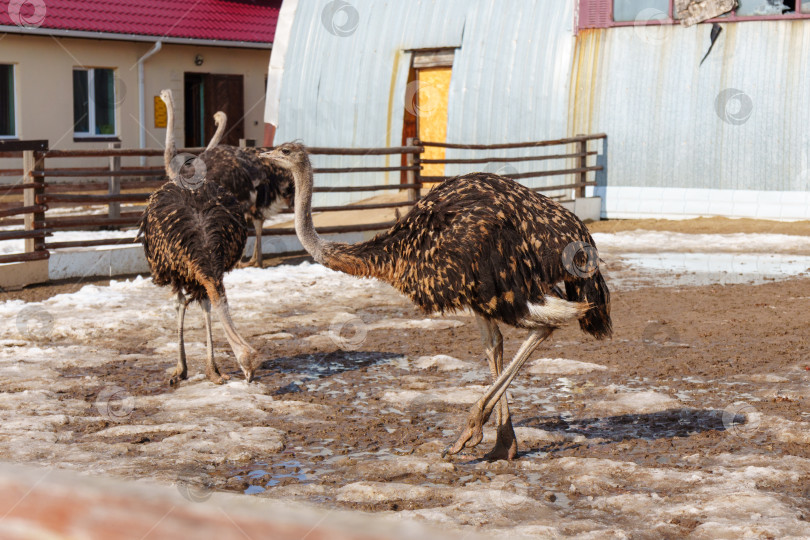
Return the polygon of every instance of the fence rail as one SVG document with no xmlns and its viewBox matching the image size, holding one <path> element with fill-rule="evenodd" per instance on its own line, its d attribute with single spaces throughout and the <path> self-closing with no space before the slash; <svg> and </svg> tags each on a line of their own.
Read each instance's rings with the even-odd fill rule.
<svg viewBox="0 0 810 540">
<path fill-rule="evenodd" d="M 11 145 L 0 142 L 0 158 L 22 158 L 22 168 L 0 169 L 0 176 L 17 177 L 20 183 L 0 186 L 0 223 L 0 240 L 25 240 L 23 252 L 0 255 L 0 264 L 47 259 L 53 249 L 126 245 L 135 241 L 135 233 L 131 237 L 61 241 L 52 239 L 53 232 L 80 229 L 131 229 L 137 225 L 142 211 L 138 206 L 121 209 L 123 205 L 144 205 L 154 190 L 166 181 L 162 167 L 121 166 L 121 158 L 162 156 L 164 151 L 155 149 L 123 149 L 114 144 L 105 149 L 79 150 L 50 150 L 46 141 L 16 141 Z M 575 175 L 576 181 L 534 188 L 538 191 L 557 192 L 571 189 L 579 196 L 584 196 L 585 188 L 597 184 L 586 175 L 603 169 L 602 165 L 589 165 L 588 160 L 599 153 L 588 148 L 588 142 L 607 138 L 603 133 L 556 140 L 490 145 L 470 145 L 409 140 L 404 146 L 381 148 L 341 148 L 309 147 L 310 154 L 330 156 L 401 156 L 402 166 L 364 166 L 315 168 L 314 172 L 321 175 L 346 174 L 400 173 L 402 182 L 395 184 L 370 184 L 355 186 L 315 186 L 314 193 L 342 193 L 404 191 L 408 193 L 407 201 L 357 203 L 348 205 L 325 205 L 313 208 L 314 212 L 329 212 L 407 208 L 415 204 L 421 196 L 424 184 L 439 181 L 448 177 L 422 175 L 423 165 L 476 165 L 488 163 L 543 163 L 553 160 L 566 160 L 568 166 L 507 175 L 515 179 Z M 463 149 L 476 152 L 574 145 L 555 154 L 509 157 L 490 155 L 448 159 L 422 159 L 427 148 Z M 109 158 L 109 167 L 46 167 L 46 160 L 57 159 L 66 160 L 80 158 Z M 395 222 L 351 224 L 318 228 L 321 233 L 342 233 L 378 230 L 392 226 Z M 294 235 L 294 229 L 275 227 L 261 231 L 264 236 Z M 177 152 L 200 154 L 204 148 L 183 148 Z M 60 215 L 56 210 L 77 209 L 81 212 L 74 215 Z M 293 213 L 291 207 L 281 213 Z"/>
</svg>

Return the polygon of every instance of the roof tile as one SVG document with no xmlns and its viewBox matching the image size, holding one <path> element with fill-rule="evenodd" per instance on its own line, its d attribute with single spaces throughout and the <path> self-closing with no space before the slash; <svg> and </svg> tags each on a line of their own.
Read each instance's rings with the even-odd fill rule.
<svg viewBox="0 0 810 540">
<path fill-rule="evenodd" d="M 9 0 L 8 9 L 0 10 L 0 25 L 12 26 L 17 24 L 46 29 L 82 31 L 162 37 L 266 43 L 271 43 L 274 37 L 281 0 Z"/>
</svg>

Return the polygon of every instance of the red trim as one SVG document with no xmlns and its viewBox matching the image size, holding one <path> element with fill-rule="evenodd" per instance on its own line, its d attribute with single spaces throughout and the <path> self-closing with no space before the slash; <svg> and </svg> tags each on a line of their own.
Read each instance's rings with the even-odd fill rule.
<svg viewBox="0 0 810 540">
<path fill-rule="evenodd" d="M 579 0 L 580 9 L 578 26 L 579 30 L 591 28 L 606 28 L 657 25 L 671 25 L 680 24 L 680 20 L 673 18 L 674 0 L 670 0 L 669 9 L 669 18 L 665 19 L 649 21 L 613 21 L 613 0 Z M 763 21 L 800 20 L 810 19 L 810 13 L 801 13 L 799 10 L 781 15 L 771 15 L 739 16 L 734 13 L 704 21 L 697 24 L 704 24 L 738 22 Z M 602 2 L 608 2 L 609 18 L 600 20 L 595 16 L 597 6 Z M 801 0 L 797 0 L 798 9 L 801 9 Z"/>
</svg>

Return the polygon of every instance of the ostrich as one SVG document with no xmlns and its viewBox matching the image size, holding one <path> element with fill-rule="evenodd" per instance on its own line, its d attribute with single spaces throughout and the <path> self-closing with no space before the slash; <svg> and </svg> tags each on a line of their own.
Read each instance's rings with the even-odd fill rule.
<svg viewBox="0 0 810 540">
<path fill-rule="evenodd" d="M 212 304 L 225 329 L 227 338 L 247 381 L 251 381 L 258 362 L 258 353 L 240 335 L 232 322 L 223 283 L 224 274 L 234 268 L 240 257 L 247 238 L 247 226 L 237 201 L 228 191 L 216 184 L 204 180 L 197 190 L 186 189 L 171 166 L 174 148 L 172 137 L 173 122 L 171 114 L 168 121 L 164 163 L 167 173 L 173 181 L 165 184 L 151 195 L 146 209 L 140 221 L 138 237 L 142 241 L 154 283 L 160 286 L 171 286 L 177 297 L 179 357 L 170 379 L 172 385 L 188 377 L 184 342 L 184 319 L 187 306 L 192 300 L 200 303 L 204 312 L 207 343 L 206 375 L 213 383 L 222 384 L 230 376 L 220 373 L 214 358 L 211 322 L 211 308 Z M 168 107 L 172 107 L 171 92 L 160 93 Z"/>
<path fill-rule="evenodd" d="M 235 196 L 246 219 L 253 224 L 256 236 L 256 240 L 251 259 L 245 263 L 239 263 L 239 267 L 252 266 L 263 267 L 262 252 L 262 227 L 264 220 L 275 215 L 291 201 L 293 193 L 293 180 L 291 175 L 260 157 L 261 150 L 254 148 L 243 148 L 225 145 L 217 145 L 224 131 L 226 117 L 224 113 L 216 113 L 221 116 L 217 131 L 205 151 L 199 157 L 206 166 L 206 179 L 222 186 Z M 168 118 L 173 122 L 174 111 L 172 107 L 167 107 Z M 175 147 L 173 134 L 170 146 Z"/>
<path fill-rule="evenodd" d="M 584 224 L 573 214 L 555 202 L 511 180 L 493 174 L 477 173 L 451 178 L 436 186 L 390 229 L 368 241 L 352 245 L 322 240 L 314 229 L 311 213 L 313 173 L 305 146 L 287 142 L 264 155 L 291 172 L 295 182 L 295 228 L 302 245 L 321 265 L 356 276 L 374 277 L 390 283 L 427 313 L 448 312 L 470 308 L 475 314 L 494 382 L 472 408 L 463 432 L 444 453 L 456 454 L 465 447 L 474 447 L 483 439 L 483 426 L 497 405 L 497 442 L 487 459 L 514 459 L 517 455 L 517 444 L 508 407 L 506 389 L 535 348 L 561 326 L 578 319 L 581 329 L 599 339 L 612 336 L 609 290 L 597 266 L 584 273 L 581 258 L 573 256 L 585 245 L 593 246 L 593 241 Z M 529 335 L 511 362 L 503 369 L 503 343 L 498 322 L 529 330 Z M 557 286 L 563 282 L 565 293 Z"/>
<path fill-rule="evenodd" d="M 206 148 L 206 151 L 210 150 L 218 146 L 224 134 L 227 123 L 227 115 L 222 111 L 217 111 L 214 115 L 214 121 L 217 127 L 217 128 L 212 138 L 209 142 Z"/>
</svg>

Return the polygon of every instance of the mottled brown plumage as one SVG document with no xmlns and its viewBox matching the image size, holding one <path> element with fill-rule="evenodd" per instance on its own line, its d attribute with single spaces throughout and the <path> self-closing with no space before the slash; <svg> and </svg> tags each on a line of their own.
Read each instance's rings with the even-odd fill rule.
<svg viewBox="0 0 810 540">
<path fill-rule="evenodd" d="M 172 385 L 187 376 L 187 369 L 184 345 L 184 319 L 186 306 L 193 301 L 199 302 L 204 311 L 207 341 L 207 355 L 206 374 L 214 383 L 221 383 L 227 376 L 221 375 L 214 361 L 210 311 L 213 304 L 225 329 L 227 338 L 246 377 L 250 381 L 257 366 L 257 352 L 237 333 L 230 316 L 223 280 L 226 273 L 235 267 L 244 249 L 247 237 L 246 222 L 238 202 L 228 190 L 203 178 L 196 189 L 188 189 L 188 184 L 171 167 L 173 145 L 170 120 L 164 157 L 166 171 L 171 180 L 152 194 L 139 224 L 138 236 L 142 243 L 155 285 L 171 287 L 178 299 L 178 325 L 179 359 L 170 381 Z M 161 95 L 168 107 L 172 107 L 171 91 L 164 90 Z"/>
<path fill-rule="evenodd" d="M 224 294 L 223 280 L 225 273 L 233 269 L 239 260 L 247 238 L 247 226 L 237 201 L 226 189 L 206 181 L 199 189 L 192 191 L 169 181 L 151 195 L 140 223 L 140 235 L 155 284 L 161 286 L 170 286 L 175 293 L 184 293 L 194 301 L 200 302 Z"/>
<path fill-rule="evenodd" d="M 483 437 L 482 427 L 497 404 L 498 408 L 498 429 L 496 446 L 487 456 L 496 459 L 513 459 L 518 452 L 505 392 L 530 353 L 557 328 L 576 319 L 584 331 L 600 339 L 611 336 L 610 294 L 599 268 L 594 242 L 583 223 L 573 214 L 555 202 L 511 180 L 493 174 L 477 173 L 449 179 L 435 187 L 390 229 L 368 241 L 352 245 L 325 241 L 314 230 L 311 213 L 313 175 L 306 149 L 301 144 L 286 143 L 265 155 L 292 172 L 295 180 L 296 233 L 315 260 L 331 268 L 358 276 L 373 277 L 386 281 L 411 298 L 425 313 L 450 312 L 469 308 L 476 314 L 494 382 L 472 409 L 465 429 L 448 451 L 453 455 L 467 446 L 476 446 Z M 508 366 L 503 369 L 503 344 L 497 321 L 531 330 L 528 338 Z"/>
<path fill-rule="evenodd" d="M 611 335 L 608 290 L 599 271 L 585 279 L 571 272 L 562 255 L 567 246 L 576 242 L 595 245 L 589 231 L 574 214 L 555 202 L 509 179 L 491 174 L 476 173 L 449 179 L 436 186 L 390 229 L 366 242 L 352 245 L 336 245 L 324 251 L 326 265 L 354 275 L 379 278 L 392 284 L 427 313 L 445 313 L 470 308 L 478 314 L 518 327 L 526 327 L 529 303 L 542 305 L 556 283 L 565 282 L 567 300 L 592 303 L 591 311 L 580 322 L 584 330 L 599 338 Z"/>
<path fill-rule="evenodd" d="M 200 156 L 206 166 L 206 176 L 209 181 L 219 184 L 235 196 L 246 219 L 253 223 L 257 236 L 253 256 L 247 264 L 262 267 L 261 241 L 261 229 L 264 220 L 278 213 L 293 196 L 293 180 L 291 174 L 260 157 L 261 152 L 257 149 L 221 145 L 205 151 Z"/>
</svg>

